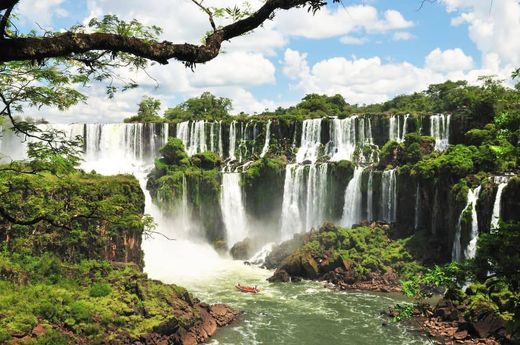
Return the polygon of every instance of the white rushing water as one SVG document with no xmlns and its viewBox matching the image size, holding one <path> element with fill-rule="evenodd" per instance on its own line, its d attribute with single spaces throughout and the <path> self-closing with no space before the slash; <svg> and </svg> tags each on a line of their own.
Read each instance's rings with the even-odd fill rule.
<svg viewBox="0 0 520 345">
<path fill-rule="evenodd" d="M 318 158 L 319 150 L 321 146 L 321 130 L 322 118 L 318 119 L 304 120 L 302 126 L 301 144 L 296 156 L 296 162 L 301 163 L 305 161 L 309 161 L 314 164 Z"/>
<path fill-rule="evenodd" d="M 332 119 L 330 132 L 331 136 L 331 144 L 329 149 L 329 153 L 331 161 L 352 160 L 353 155 L 356 148 L 356 116 L 352 116 L 344 119 Z"/>
<path fill-rule="evenodd" d="M 281 229 L 281 236 L 282 240 L 290 239 L 294 234 L 310 230 L 311 227 L 318 226 L 324 221 L 326 208 L 327 164 L 313 165 L 307 165 L 289 164 L 286 168 L 282 208 Z"/>
<path fill-rule="evenodd" d="M 397 192 L 396 169 L 391 169 L 383 172 L 382 177 L 382 197 L 381 201 L 382 209 L 382 219 L 389 223 L 392 223 L 396 221 Z"/>
<path fill-rule="evenodd" d="M 447 149 L 449 145 L 450 125 L 451 115 L 438 114 L 430 116 L 430 134 L 435 140 L 435 149 L 441 151 Z"/>
<path fill-rule="evenodd" d="M 504 176 L 494 176 L 494 183 L 498 184 L 497 191 L 494 202 L 492 215 L 490 227 L 491 230 L 495 230 L 499 228 L 500 215 L 501 207 L 501 202 L 503 189 L 507 186 L 508 182 L 508 178 Z"/>
<path fill-rule="evenodd" d="M 400 122 L 400 117 L 399 115 L 395 115 L 390 118 L 389 123 L 389 140 L 395 141 L 400 143 L 404 141 L 405 136 L 407 133 L 407 125 L 408 119 L 410 115 L 406 114 L 403 118 L 402 128 Z"/>
<path fill-rule="evenodd" d="M 265 142 L 260 155 L 260 158 L 262 158 L 268 153 L 270 141 L 271 129 L 271 121 L 270 119 L 267 123 L 266 127 Z"/>
<path fill-rule="evenodd" d="M 244 239 L 248 236 L 248 225 L 246 212 L 243 201 L 242 190 L 240 184 L 240 173 L 224 173 L 222 176 L 222 188 L 220 202 L 223 218 L 226 229 L 226 234 L 228 247 L 231 248 L 236 243 Z"/>
<path fill-rule="evenodd" d="M 476 208 L 476 204 L 481 190 L 481 186 L 479 186 L 474 189 L 470 189 L 468 192 L 466 205 L 459 216 L 456 229 L 452 251 L 452 260 L 458 262 L 464 259 L 474 258 L 476 251 L 476 246 L 478 238 L 478 222 Z M 464 215 L 468 209 L 471 210 L 471 227 L 470 240 L 463 254 L 462 251 L 461 238 L 462 226 L 462 222 Z"/>
<path fill-rule="evenodd" d="M 369 169 L 369 175 L 367 183 L 367 220 L 370 221 L 374 220 L 373 209 L 373 171 Z"/>
<path fill-rule="evenodd" d="M 199 121 L 188 121 L 182 122 L 177 125 L 177 138 L 181 139 L 185 147 L 186 151 L 190 156 L 199 153 L 206 151 L 207 149 L 206 133 L 205 129 L 206 121 L 201 120 Z"/>
<path fill-rule="evenodd" d="M 236 134 L 237 136 L 236 129 L 236 121 L 232 121 L 230 125 L 229 132 L 229 149 L 228 156 L 231 161 L 237 160 L 236 159 Z"/>
<path fill-rule="evenodd" d="M 359 223 L 362 217 L 361 213 L 362 209 L 362 201 L 361 184 L 362 178 L 363 168 L 359 167 L 355 167 L 354 174 L 352 178 L 349 182 L 345 191 L 345 200 L 342 219 L 341 224 L 346 227 L 350 227 L 355 224 Z"/>
<path fill-rule="evenodd" d="M 414 219 L 414 230 L 417 230 L 419 226 L 420 218 L 420 185 L 418 182 L 416 188 L 415 200 Z"/>
</svg>

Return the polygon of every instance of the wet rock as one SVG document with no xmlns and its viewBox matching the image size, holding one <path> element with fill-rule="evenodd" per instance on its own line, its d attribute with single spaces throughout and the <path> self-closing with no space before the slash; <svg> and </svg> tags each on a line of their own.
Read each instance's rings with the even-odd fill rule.
<svg viewBox="0 0 520 345">
<path fill-rule="evenodd" d="M 252 252 L 253 250 L 253 244 L 251 238 L 247 238 L 242 241 L 238 242 L 231 248 L 230 253 L 233 259 L 238 260 L 246 260 L 250 258 L 253 254 Z"/>
<path fill-rule="evenodd" d="M 291 277 L 286 271 L 282 269 L 277 269 L 279 270 L 276 270 L 273 276 L 267 279 L 268 281 L 273 283 L 276 282 L 289 282 L 291 281 Z"/>
<path fill-rule="evenodd" d="M 505 324 L 504 320 L 492 312 L 487 310 L 484 310 L 477 313 L 473 321 L 470 322 L 471 327 L 473 328 L 478 336 L 482 338 L 486 338 L 492 336 L 504 337 L 506 332 Z"/>
<path fill-rule="evenodd" d="M 451 300 L 444 299 L 439 302 L 435 308 L 434 313 L 435 316 L 440 318 L 445 321 L 457 321 L 462 318 L 461 317 L 461 316 L 458 309 L 456 308 Z"/>
</svg>

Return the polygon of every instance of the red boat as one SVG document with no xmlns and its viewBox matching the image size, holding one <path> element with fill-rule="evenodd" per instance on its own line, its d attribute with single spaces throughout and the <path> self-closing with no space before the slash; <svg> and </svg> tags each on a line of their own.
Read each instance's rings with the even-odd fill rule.
<svg viewBox="0 0 520 345">
<path fill-rule="evenodd" d="M 234 286 L 240 291 L 246 293 L 258 293 L 261 291 L 255 286 L 253 287 L 249 286 L 245 286 L 238 283 Z"/>
</svg>

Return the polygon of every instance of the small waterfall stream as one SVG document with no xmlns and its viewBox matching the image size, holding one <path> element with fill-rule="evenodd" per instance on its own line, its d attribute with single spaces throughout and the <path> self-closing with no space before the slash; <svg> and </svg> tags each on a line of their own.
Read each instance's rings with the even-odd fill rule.
<svg viewBox="0 0 520 345">
<path fill-rule="evenodd" d="M 246 211 L 243 203 L 242 190 L 240 184 L 240 173 L 224 173 L 222 176 L 222 187 L 220 203 L 224 222 L 226 229 L 226 234 L 228 246 L 230 248 L 236 243 L 246 238 L 248 234 L 248 227 Z"/>
<path fill-rule="evenodd" d="M 438 114 L 430 116 L 430 134 L 435 140 L 435 150 L 441 151 L 447 149 L 449 145 L 450 125 L 451 115 Z"/>
<path fill-rule="evenodd" d="M 319 153 L 319 149 L 321 145 L 321 130 L 322 118 L 316 119 L 307 120 L 303 121 L 302 128 L 301 144 L 296 156 L 296 163 L 302 163 L 306 161 L 310 161 L 311 163 L 315 163 L 318 158 Z"/>
<path fill-rule="evenodd" d="M 346 227 L 350 227 L 360 221 L 362 216 L 361 215 L 362 206 L 361 204 L 362 200 L 361 187 L 363 168 L 359 167 L 356 167 L 354 174 L 352 178 L 349 182 L 345 191 L 345 201 L 342 219 L 341 224 Z"/>
<path fill-rule="evenodd" d="M 508 182 L 508 178 L 503 176 L 496 176 L 493 181 L 498 184 L 497 191 L 494 202 L 492 215 L 490 229 L 495 230 L 499 228 L 500 213 L 501 207 L 501 202 L 503 189 L 507 186 Z"/>
<path fill-rule="evenodd" d="M 476 208 L 476 204 L 481 190 L 481 186 L 479 186 L 474 189 L 470 189 L 468 192 L 466 205 L 459 216 L 452 250 L 452 260 L 458 262 L 464 259 L 474 258 L 476 251 L 476 246 L 478 238 L 478 222 Z M 464 252 L 462 250 L 461 240 L 462 222 L 464 215 L 468 209 L 471 209 L 471 227 L 470 240 Z"/>
<path fill-rule="evenodd" d="M 268 120 L 266 127 L 265 142 L 260 155 L 260 158 L 263 158 L 267 153 L 269 149 L 270 140 L 271 130 L 271 120 Z"/>
<path fill-rule="evenodd" d="M 397 197 L 396 174 L 396 169 L 391 169 L 383 172 L 382 177 L 382 197 L 381 201 L 382 209 L 382 219 L 388 222 L 388 223 L 392 223 L 396 221 L 396 209 Z"/>
</svg>

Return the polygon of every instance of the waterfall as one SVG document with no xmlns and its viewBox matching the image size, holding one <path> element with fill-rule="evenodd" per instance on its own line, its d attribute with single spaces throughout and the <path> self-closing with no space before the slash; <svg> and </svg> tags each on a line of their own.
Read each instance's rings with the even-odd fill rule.
<svg viewBox="0 0 520 345">
<path fill-rule="evenodd" d="M 370 221 L 374 220 L 373 211 L 373 171 L 369 169 L 369 175 L 367 185 L 367 220 Z"/>
<path fill-rule="evenodd" d="M 356 116 L 343 119 L 332 119 L 330 134 L 331 140 L 331 145 L 329 149 L 330 160 L 333 161 L 348 160 L 352 160 L 353 155 L 356 148 Z"/>
<path fill-rule="evenodd" d="M 478 222 L 476 208 L 476 203 L 477 203 L 481 188 L 481 186 L 479 186 L 474 189 L 470 189 L 468 192 L 466 205 L 460 214 L 458 219 L 454 241 L 452 249 L 452 260 L 458 262 L 465 258 L 467 259 L 474 258 L 476 253 L 476 246 L 478 238 Z M 471 228 L 470 240 L 464 252 L 464 257 L 462 257 L 461 240 L 462 220 L 466 211 L 471 208 L 471 215 L 472 219 Z"/>
<path fill-rule="evenodd" d="M 246 210 L 243 203 L 242 192 L 240 184 L 240 173 L 224 173 L 222 176 L 222 188 L 220 202 L 224 222 L 226 229 L 227 243 L 230 249 L 235 243 L 246 238 L 248 234 Z"/>
<path fill-rule="evenodd" d="M 396 169 L 391 169 L 383 172 L 382 177 L 382 213 L 382 217 L 386 222 L 391 223 L 396 222 L 396 201 L 397 197 L 396 178 Z"/>
<path fill-rule="evenodd" d="M 281 232 L 282 240 L 290 239 L 296 233 L 307 231 L 312 227 L 318 226 L 324 221 L 325 217 L 327 194 L 326 196 L 327 184 L 327 174 L 328 164 L 312 165 L 308 165 L 288 164 L 286 170 L 282 207 Z"/>
<path fill-rule="evenodd" d="M 301 231 L 303 227 L 301 220 L 299 203 L 300 201 L 301 189 L 303 178 L 303 167 L 296 164 L 288 164 L 286 167 L 283 195 L 281 229 L 281 239 L 284 240 L 290 239 L 293 235 Z"/>
<path fill-rule="evenodd" d="M 267 153 L 269 149 L 270 139 L 271 131 L 270 133 L 271 124 L 271 120 L 267 121 L 266 132 L 265 142 L 262 150 L 260 156 L 260 158 L 263 158 Z"/>
<path fill-rule="evenodd" d="M 296 160 L 299 163 L 306 161 L 316 162 L 319 154 L 319 149 L 321 145 L 321 128 L 322 118 L 316 119 L 307 120 L 303 121 L 301 141 L 300 147 L 297 153 Z"/>
<path fill-rule="evenodd" d="M 210 151 L 212 152 L 216 152 L 215 149 L 215 132 L 214 134 L 215 127 L 214 129 L 215 122 L 211 122 L 210 129 Z"/>
<path fill-rule="evenodd" d="M 404 141 L 404 138 L 407 133 L 407 122 L 409 117 L 409 113 L 404 116 L 402 127 L 401 126 L 400 121 L 400 117 L 401 116 L 397 115 L 391 117 L 389 123 L 389 140 L 395 141 L 400 143 Z"/>
<path fill-rule="evenodd" d="M 225 157 L 224 156 L 223 148 L 222 129 L 222 121 L 219 121 L 218 124 L 218 153 L 221 158 Z"/>
<path fill-rule="evenodd" d="M 362 217 L 361 212 L 362 207 L 361 204 L 362 201 L 361 186 L 363 168 L 359 167 L 356 167 L 353 177 L 349 182 L 345 191 L 345 198 L 343 214 L 341 224 L 346 227 L 350 227 L 355 224 L 359 223 Z"/>
<path fill-rule="evenodd" d="M 419 183 L 417 183 L 416 188 L 415 202 L 414 219 L 414 229 L 417 230 L 419 226 L 420 216 L 420 187 Z"/>
<path fill-rule="evenodd" d="M 305 224 L 304 231 L 308 231 L 311 227 L 320 226 L 325 217 L 324 213 L 326 209 L 326 198 L 327 176 L 328 164 L 322 164 L 320 165 L 310 165 L 307 177 L 307 184 L 305 206 L 306 223 Z"/>
<path fill-rule="evenodd" d="M 478 229 L 478 218 L 477 214 L 476 207 L 481 188 L 481 186 L 475 188 L 474 192 L 468 197 L 471 202 L 471 212 L 472 218 L 470 240 L 464 252 L 466 258 L 471 259 L 475 257 L 477 248 L 477 243 L 479 234 Z"/>
<path fill-rule="evenodd" d="M 235 153 L 236 149 L 236 121 L 233 120 L 231 123 L 229 133 L 229 151 L 228 156 L 231 161 L 237 160 L 236 159 Z"/>
<path fill-rule="evenodd" d="M 401 135 L 400 142 L 403 142 L 407 133 L 407 125 L 408 119 L 410 115 L 408 114 L 407 113 L 404 117 L 402 131 L 401 130 Z"/>
<path fill-rule="evenodd" d="M 435 140 L 435 149 L 440 151 L 445 150 L 449 146 L 449 142 L 450 124 L 451 115 L 438 114 L 430 116 L 430 134 Z"/>
<path fill-rule="evenodd" d="M 500 212 L 501 201 L 503 189 L 507 186 L 508 182 L 508 178 L 503 176 L 495 176 L 494 178 L 494 182 L 498 184 L 497 191 L 494 202 L 490 228 L 491 230 L 495 230 L 499 228 Z"/>
<path fill-rule="evenodd" d="M 189 156 L 206 151 L 207 150 L 206 139 L 205 126 L 206 122 L 203 120 L 198 121 L 192 121 L 194 122 L 187 121 L 177 124 L 176 137 L 180 139 L 183 143 L 186 151 Z"/>
</svg>

